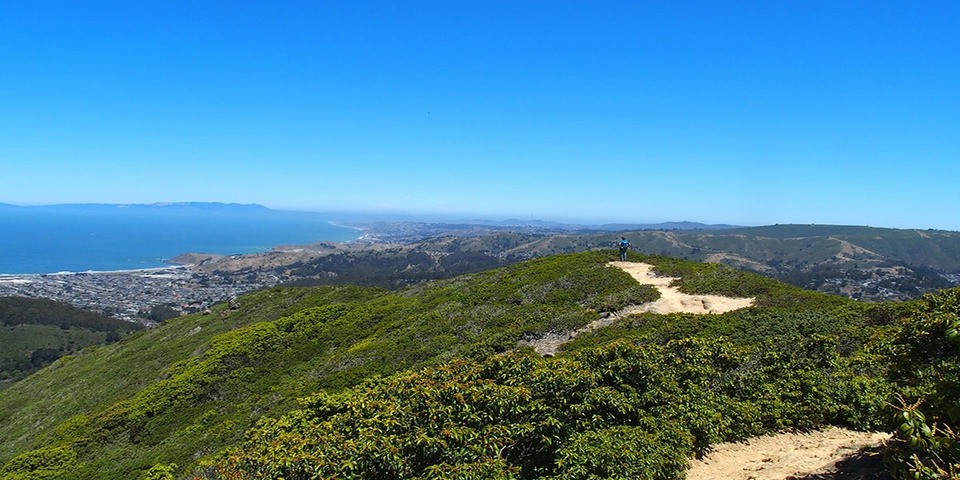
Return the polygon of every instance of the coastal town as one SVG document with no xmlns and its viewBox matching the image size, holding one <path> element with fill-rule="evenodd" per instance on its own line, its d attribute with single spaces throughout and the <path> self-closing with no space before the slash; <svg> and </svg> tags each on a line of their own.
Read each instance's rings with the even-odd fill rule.
<svg viewBox="0 0 960 480">
<path fill-rule="evenodd" d="M 153 308 L 160 305 L 166 306 L 181 314 L 204 311 L 216 303 L 227 301 L 245 292 L 268 286 L 270 282 L 238 276 L 227 277 L 192 271 L 188 266 L 139 270 L 17 275 L 0 275 L 0 296 L 18 296 L 51 299 L 64 302 L 83 309 L 100 312 L 121 319 L 150 324 L 146 314 Z"/>
</svg>

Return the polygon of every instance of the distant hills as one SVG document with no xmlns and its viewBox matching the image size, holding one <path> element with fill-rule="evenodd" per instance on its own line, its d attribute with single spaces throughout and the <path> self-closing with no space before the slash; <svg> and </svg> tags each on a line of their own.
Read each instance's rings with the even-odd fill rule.
<svg viewBox="0 0 960 480">
<path fill-rule="evenodd" d="M 687 221 L 677 221 L 653 223 L 627 223 L 623 222 L 598 224 L 563 222 L 545 220 L 512 218 L 501 220 L 461 217 L 452 215 L 396 214 L 365 212 L 361 213 L 330 210 L 312 210 L 308 211 L 276 209 L 253 203 L 197 202 L 166 202 L 121 204 L 107 203 L 71 203 L 24 206 L 0 202 L 0 209 L 66 210 L 89 211 L 98 210 L 105 211 L 131 209 L 140 210 L 196 211 L 237 213 L 242 212 L 253 213 L 262 212 L 308 214 L 322 214 L 346 223 L 369 226 L 376 225 L 394 225 L 405 224 L 517 228 L 538 230 L 542 233 L 635 231 L 642 230 L 705 230 L 760 229 L 772 228 L 781 233 L 789 231 L 789 227 L 800 228 L 803 235 L 809 235 L 817 229 L 824 231 L 835 231 L 839 229 L 872 229 L 876 227 L 860 226 L 821 225 L 816 224 L 802 225 L 778 225 L 750 227 L 727 224 L 711 224 Z M 893 231 L 899 229 L 881 228 L 875 229 Z"/>
<path fill-rule="evenodd" d="M 462 224 L 473 225 L 481 225 L 503 227 L 522 227 L 537 228 L 547 230 L 562 230 L 575 232 L 582 231 L 613 231 L 636 230 L 706 230 L 738 228 L 734 225 L 720 224 L 707 224 L 686 221 L 676 222 L 666 222 L 651 224 L 637 224 L 615 223 L 595 225 L 567 223 L 532 220 L 507 219 L 502 221 L 480 220 L 463 221 Z"/>
<path fill-rule="evenodd" d="M 351 283 L 396 288 L 423 280 L 443 278 L 547 255 L 611 248 L 621 234 L 629 239 L 633 251 L 701 261 L 716 262 L 773 277 L 801 287 L 866 300 L 914 299 L 923 293 L 956 285 L 960 279 L 960 232 L 928 230 L 904 230 L 867 227 L 816 225 L 778 225 L 761 227 L 669 230 L 625 230 L 602 233 L 594 231 L 566 231 L 529 227 L 459 224 L 399 223 L 357 224 L 364 229 L 364 240 L 348 245 L 325 244 L 280 248 L 265 254 L 246 255 L 238 258 L 211 258 L 199 268 L 225 275 L 250 275 L 303 284 L 338 284 Z"/>
<path fill-rule="evenodd" d="M 141 211 L 157 211 L 180 212 L 189 211 L 215 213 L 259 213 L 273 211 L 265 206 L 256 204 L 221 203 L 217 202 L 171 202 L 169 203 L 135 204 L 104 204 L 92 203 L 60 204 L 29 206 L 21 206 L 0 203 L 0 208 L 36 211 L 67 212 L 71 211 L 88 213 L 93 212 L 114 212 L 130 210 Z"/>
<path fill-rule="evenodd" d="M 699 261 L 718 262 L 766 275 L 803 287 L 864 300 L 908 299 L 936 289 L 949 287 L 960 282 L 960 232 L 933 230 L 908 230 L 859 226 L 825 225 L 775 225 L 754 227 L 688 222 L 588 225 L 513 219 L 501 221 L 473 220 L 456 223 L 375 220 L 379 216 L 328 213 L 321 216 L 364 230 L 362 239 L 337 249 L 283 248 L 268 255 L 245 255 L 240 262 L 208 262 L 203 268 L 229 275 L 240 273 L 263 277 L 265 285 L 287 280 L 299 283 L 359 283 L 394 288 L 418 281 L 448 277 L 540 256 L 609 247 L 619 234 L 627 236 L 634 250 Z M 314 213 L 275 211 L 261 205 L 194 202 L 131 205 L 106 205 L 86 204 L 27 207 L 3 206 L 7 209 L 34 208 L 61 211 L 152 211 L 179 214 L 252 216 L 261 215 L 322 215 Z"/>
<path fill-rule="evenodd" d="M 601 230 L 610 231 L 653 230 L 719 230 L 737 228 L 739 226 L 724 224 L 706 224 L 695 222 L 683 221 L 681 222 L 666 222 L 654 224 L 608 224 L 600 225 L 594 228 Z"/>
<path fill-rule="evenodd" d="M 454 220 L 447 218 L 424 221 L 422 216 L 337 212 L 315 212 L 293 211 L 272 209 L 259 204 L 226 203 L 218 202 L 160 202 L 147 204 L 113 204 L 85 203 L 20 206 L 0 202 L 0 209 L 19 209 L 42 210 L 63 212 L 68 211 L 89 212 L 100 211 L 104 212 L 130 210 L 147 211 L 225 213 L 235 214 L 240 213 L 256 214 L 270 212 L 277 214 L 313 214 L 320 213 L 353 224 L 409 224 L 462 225 L 533 229 L 543 231 L 609 231 L 632 230 L 705 230 L 737 228 L 733 225 L 721 224 L 707 224 L 683 221 L 647 224 L 629 223 L 615 223 L 594 225 L 535 220 L 508 219 L 504 220 L 472 219 Z"/>
</svg>

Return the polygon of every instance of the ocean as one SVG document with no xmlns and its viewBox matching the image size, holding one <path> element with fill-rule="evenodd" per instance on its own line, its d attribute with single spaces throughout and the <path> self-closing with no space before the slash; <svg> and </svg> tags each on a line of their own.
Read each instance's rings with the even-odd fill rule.
<svg viewBox="0 0 960 480">
<path fill-rule="evenodd" d="M 184 253 L 240 254 L 269 251 L 273 246 L 303 244 L 325 241 L 344 242 L 358 238 L 361 234 L 358 230 L 335 225 L 324 214 L 273 210 L 255 205 L 189 203 L 160 205 L 67 205 L 40 207 L 19 207 L 0 204 L 0 274 L 33 274 L 67 272 L 108 271 L 155 268 L 170 266 L 169 259 Z"/>
</svg>

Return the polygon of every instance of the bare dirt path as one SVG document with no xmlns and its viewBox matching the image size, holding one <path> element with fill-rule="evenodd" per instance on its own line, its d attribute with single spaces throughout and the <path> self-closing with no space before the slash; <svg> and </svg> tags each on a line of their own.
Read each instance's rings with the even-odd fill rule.
<svg viewBox="0 0 960 480">
<path fill-rule="evenodd" d="M 784 433 L 754 438 L 744 443 L 732 443 L 717 445 L 708 456 L 691 462 L 691 468 L 687 473 L 687 480 L 776 480 L 877 479 L 888 478 L 878 454 L 860 454 L 863 447 L 876 447 L 889 438 L 889 434 L 873 432 L 858 432 L 832 427 L 825 430 L 806 433 Z"/>
<path fill-rule="evenodd" d="M 672 313 L 717 314 L 752 306 L 756 300 L 752 298 L 735 298 L 716 295 L 691 295 L 683 293 L 670 285 L 678 278 L 657 276 L 653 271 L 653 265 L 633 262 L 609 262 L 610 265 L 624 270 L 640 283 L 653 286 L 662 294 L 658 300 L 640 305 L 630 306 L 609 316 L 594 321 L 582 328 L 571 332 L 561 333 L 551 333 L 534 340 L 521 342 L 521 346 L 529 345 L 542 355 L 554 355 L 560 346 L 580 334 L 608 326 L 621 317 L 632 314 L 646 312 L 665 314 Z"/>
<path fill-rule="evenodd" d="M 617 267 L 625 271 L 642 284 L 652 285 L 657 288 L 661 295 L 657 301 L 635 306 L 628 307 L 619 313 L 626 315 L 643 312 L 660 313 L 664 314 L 673 313 L 716 314 L 753 306 L 755 298 L 738 298 L 715 295 L 693 295 L 682 293 L 675 287 L 671 286 L 672 282 L 679 279 L 674 277 L 663 277 L 656 275 L 653 271 L 654 266 L 646 263 L 626 262 L 610 262 L 610 265 Z"/>
</svg>

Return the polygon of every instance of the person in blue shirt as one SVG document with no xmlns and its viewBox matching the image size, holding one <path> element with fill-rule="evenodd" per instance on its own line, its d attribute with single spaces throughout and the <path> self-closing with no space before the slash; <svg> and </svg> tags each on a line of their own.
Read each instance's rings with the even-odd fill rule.
<svg viewBox="0 0 960 480">
<path fill-rule="evenodd" d="M 629 243 L 625 237 L 621 237 L 621 239 L 618 243 L 619 249 L 619 253 L 620 261 L 626 261 L 627 251 L 629 247 Z"/>
</svg>

